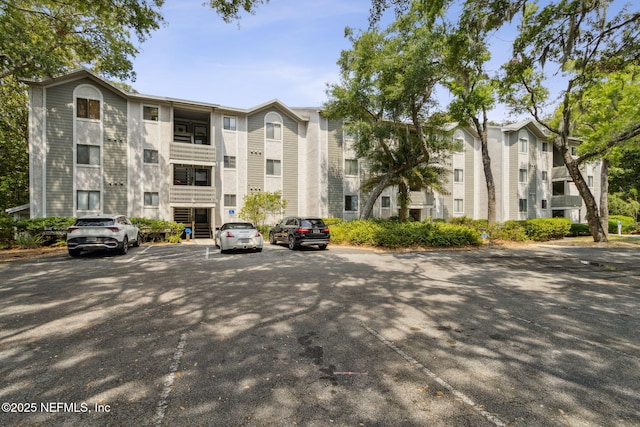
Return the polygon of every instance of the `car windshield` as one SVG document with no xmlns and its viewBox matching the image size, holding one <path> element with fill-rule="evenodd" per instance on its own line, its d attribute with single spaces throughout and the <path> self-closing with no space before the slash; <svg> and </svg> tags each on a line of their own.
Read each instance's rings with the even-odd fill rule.
<svg viewBox="0 0 640 427">
<path fill-rule="evenodd" d="M 227 224 L 226 230 L 227 229 L 254 229 L 255 227 L 250 223 L 233 223 L 231 224 Z"/>
<path fill-rule="evenodd" d="M 302 227 L 313 228 L 324 228 L 325 226 L 324 222 L 320 219 L 315 219 L 311 218 L 313 219 L 303 219 L 301 223 L 302 223 Z"/>
<path fill-rule="evenodd" d="M 77 226 L 90 226 L 88 227 L 94 226 L 92 227 L 101 226 L 109 226 L 114 225 L 114 221 L 113 219 L 105 218 L 93 218 L 89 219 L 78 219 L 75 224 Z"/>
</svg>

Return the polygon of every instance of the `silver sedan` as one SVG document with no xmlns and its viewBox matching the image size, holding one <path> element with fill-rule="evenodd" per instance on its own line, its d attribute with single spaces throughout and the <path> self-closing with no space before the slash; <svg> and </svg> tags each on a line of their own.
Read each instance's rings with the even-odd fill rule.
<svg viewBox="0 0 640 427">
<path fill-rule="evenodd" d="M 254 250 L 257 252 L 261 252 L 263 248 L 263 236 L 252 223 L 246 222 L 229 222 L 216 229 L 215 238 L 215 243 L 220 249 L 222 253 L 232 250 Z"/>
</svg>

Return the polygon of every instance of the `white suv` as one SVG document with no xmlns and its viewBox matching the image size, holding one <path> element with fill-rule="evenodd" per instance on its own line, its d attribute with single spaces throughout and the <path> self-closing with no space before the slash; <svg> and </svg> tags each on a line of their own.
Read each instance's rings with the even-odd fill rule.
<svg viewBox="0 0 640 427">
<path fill-rule="evenodd" d="M 92 215 L 78 218 L 74 224 L 67 231 L 67 245 L 69 254 L 74 257 L 79 256 L 83 250 L 116 250 L 121 254 L 126 254 L 129 246 L 139 246 L 139 229 L 126 217 L 122 215 Z"/>
</svg>

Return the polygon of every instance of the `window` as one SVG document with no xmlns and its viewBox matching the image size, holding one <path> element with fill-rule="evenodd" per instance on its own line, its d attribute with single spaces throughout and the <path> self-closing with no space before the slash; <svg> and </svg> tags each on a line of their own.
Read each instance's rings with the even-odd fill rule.
<svg viewBox="0 0 640 427">
<path fill-rule="evenodd" d="M 268 139 L 281 140 L 281 125 L 278 123 L 268 123 L 270 122 L 266 123 L 266 138 Z"/>
<path fill-rule="evenodd" d="M 236 122 L 236 118 L 234 117 L 229 117 L 225 116 L 224 118 L 223 116 L 223 129 L 226 130 L 230 130 L 235 131 L 237 128 Z"/>
<path fill-rule="evenodd" d="M 77 147 L 77 164 L 90 165 L 100 165 L 100 147 L 98 146 L 78 144 Z"/>
<path fill-rule="evenodd" d="M 542 142 L 542 152 L 546 152 L 550 151 L 548 149 L 548 142 Z"/>
<path fill-rule="evenodd" d="M 543 171 L 541 172 L 542 176 L 542 181 L 548 181 L 548 171 Z"/>
<path fill-rule="evenodd" d="M 280 176 L 281 174 L 281 162 L 282 161 L 278 160 L 267 159 L 266 162 L 266 174 L 269 175 L 276 176 Z"/>
<path fill-rule="evenodd" d="M 77 98 L 76 102 L 77 104 L 77 118 L 85 118 L 99 120 L 100 118 L 100 100 L 81 98 Z"/>
<path fill-rule="evenodd" d="M 548 209 L 548 201 L 546 199 L 542 199 L 541 204 L 541 208 L 544 209 Z"/>
<path fill-rule="evenodd" d="M 594 176 L 587 176 L 587 183 L 588 187 L 593 187 L 594 185 Z"/>
<path fill-rule="evenodd" d="M 462 153 L 464 153 L 464 139 L 462 138 L 455 138 L 454 143 L 454 148 L 455 152 Z"/>
<path fill-rule="evenodd" d="M 526 213 L 527 211 L 527 199 L 519 199 L 519 212 L 522 213 Z"/>
<path fill-rule="evenodd" d="M 519 141 L 519 151 L 522 153 L 527 153 L 528 151 L 528 139 L 526 138 L 520 138 Z"/>
<path fill-rule="evenodd" d="M 143 118 L 144 120 L 157 121 L 159 120 L 158 109 L 158 107 L 143 106 Z"/>
<path fill-rule="evenodd" d="M 463 182 L 464 177 L 464 173 L 463 169 L 454 169 L 454 182 L 458 182 L 459 183 Z"/>
<path fill-rule="evenodd" d="M 146 149 L 144 149 L 144 163 L 157 164 L 159 163 L 158 150 Z"/>
<path fill-rule="evenodd" d="M 578 155 L 577 152 L 577 148 L 576 146 L 572 146 L 571 145 L 570 150 L 572 156 L 576 156 Z"/>
<path fill-rule="evenodd" d="M 391 206 L 391 198 L 388 196 L 382 196 L 381 201 L 381 207 L 384 208 L 390 208 Z"/>
<path fill-rule="evenodd" d="M 463 199 L 454 199 L 454 213 L 463 213 L 464 211 L 464 203 Z"/>
<path fill-rule="evenodd" d="M 527 183 L 528 181 L 528 170 L 526 169 L 519 169 L 519 182 L 522 183 Z"/>
<path fill-rule="evenodd" d="M 345 211 L 358 211 L 358 196 L 356 195 L 345 195 Z"/>
<path fill-rule="evenodd" d="M 100 210 L 100 191 L 90 191 L 79 190 L 77 193 L 77 210 Z"/>
<path fill-rule="evenodd" d="M 144 205 L 147 206 L 151 206 L 155 207 L 159 206 L 159 193 L 157 192 L 145 192 L 144 195 Z"/>
<path fill-rule="evenodd" d="M 211 169 L 197 168 L 195 170 L 195 185 L 198 186 L 210 186 L 211 184 Z"/>
<path fill-rule="evenodd" d="M 345 159 L 345 175 L 352 176 L 357 176 L 358 174 L 358 163 L 357 159 Z"/>
<path fill-rule="evenodd" d="M 236 195 L 234 194 L 224 194 L 224 206 L 229 207 L 235 207 L 236 205 Z"/>
<path fill-rule="evenodd" d="M 224 156 L 224 168 L 235 169 L 236 167 L 236 156 Z"/>
</svg>

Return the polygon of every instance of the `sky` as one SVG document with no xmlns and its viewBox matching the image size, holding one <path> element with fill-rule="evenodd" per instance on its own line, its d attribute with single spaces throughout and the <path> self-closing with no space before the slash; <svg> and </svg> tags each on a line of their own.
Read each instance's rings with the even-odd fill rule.
<svg viewBox="0 0 640 427">
<path fill-rule="evenodd" d="M 327 82 L 338 82 L 339 68 L 336 63 L 342 50 L 350 48 L 350 43 L 344 36 L 344 27 L 367 28 L 371 0 L 271 0 L 268 4 L 260 5 L 254 15 L 243 14 L 239 22 L 225 23 L 219 15 L 200 0 L 167 0 L 163 9 L 166 25 L 153 33 L 140 47 L 140 52 L 134 60 L 134 70 L 137 76 L 136 81 L 128 83 L 143 94 L 176 98 L 240 108 L 249 108 L 277 99 L 292 107 L 320 107 L 326 99 L 325 91 Z"/>
<path fill-rule="evenodd" d="M 267 4 L 259 5 L 254 15 L 243 13 L 239 22 L 225 23 L 218 14 L 201 0 L 166 0 L 162 10 L 166 24 L 140 46 L 140 51 L 133 63 L 137 79 L 129 83 L 141 94 L 159 96 L 247 109 L 278 99 L 290 107 L 321 107 L 326 100 L 327 83 L 339 83 L 339 68 L 337 64 L 341 51 L 351 48 L 351 43 L 344 36 L 345 27 L 363 30 L 367 29 L 371 0 L 270 0 Z M 515 24 L 490 37 L 493 55 L 488 67 L 490 75 L 497 71 L 508 60 L 515 35 Z M 506 107 L 497 106 L 488 119 L 499 122 L 510 117 Z M 438 96 L 441 107 L 446 107 L 450 97 L 443 91 L 439 91 Z M 393 18 L 392 10 L 385 19 L 388 24 Z M 615 0 L 614 3 L 627 3 L 627 0 Z"/>
</svg>

